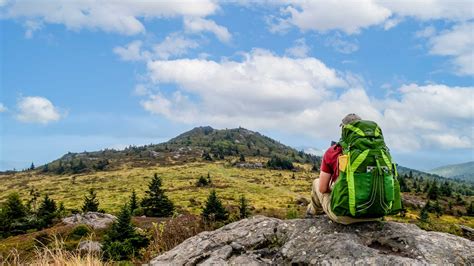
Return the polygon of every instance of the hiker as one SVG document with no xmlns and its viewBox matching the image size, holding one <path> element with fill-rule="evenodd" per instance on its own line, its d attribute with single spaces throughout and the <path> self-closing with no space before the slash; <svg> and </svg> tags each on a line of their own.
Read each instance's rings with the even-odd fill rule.
<svg viewBox="0 0 474 266">
<path fill-rule="evenodd" d="M 385 214 L 397 212 L 400 204 L 398 181 L 396 179 L 396 167 L 392 163 L 388 150 L 383 141 L 383 137 L 380 129 L 375 122 L 362 120 L 358 115 L 352 113 L 344 117 L 341 124 L 342 134 L 341 140 L 337 143 L 333 143 L 325 153 L 322 159 L 319 178 L 315 179 L 312 184 L 311 201 L 308 206 L 307 211 L 308 216 L 326 213 L 329 218 L 335 222 L 345 224 L 380 220 Z M 336 183 L 341 173 L 343 181 Z M 352 151 L 354 158 L 349 158 Z M 360 195 L 355 198 L 355 194 Z"/>
</svg>

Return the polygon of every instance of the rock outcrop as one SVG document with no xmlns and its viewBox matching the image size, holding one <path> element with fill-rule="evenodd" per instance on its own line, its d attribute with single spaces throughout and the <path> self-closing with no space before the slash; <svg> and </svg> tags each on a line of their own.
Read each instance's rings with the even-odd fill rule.
<svg viewBox="0 0 474 266">
<path fill-rule="evenodd" d="M 398 265 L 403 264 L 436 264 L 440 265 L 453 264 L 474 265 L 474 247 L 473 242 L 467 239 L 444 233 L 436 232 L 429 232 L 422 230 L 415 225 L 392 222 L 377 222 L 358 224 L 347 226 L 336 224 L 329 220 L 324 216 L 308 219 L 283 220 L 261 216 L 256 216 L 251 218 L 232 223 L 217 230 L 203 233 L 188 239 L 173 249 L 157 257 L 150 262 L 151 265 L 222 265 L 231 264 L 235 265 L 298 264 L 302 265 L 309 264 L 337 265 L 344 264 Z"/>
<path fill-rule="evenodd" d="M 117 218 L 113 215 L 104 213 L 94 212 L 86 212 L 88 213 L 79 214 L 75 214 L 71 216 L 62 219 L 63 222 L 67 224 L 85 224 L 95 229 L 103 229 L 107 227 L 110 223 L 114 222 Z"/>
<path fill-rule="evenodd" d="M 81 252 L 88 252 L 97 253 L 101 252 L 102 248 L 102 244 L 96 241 L 86 240 L 85 241 L 81 241 L 78 246 L 78 250 Z"/>
</svg>

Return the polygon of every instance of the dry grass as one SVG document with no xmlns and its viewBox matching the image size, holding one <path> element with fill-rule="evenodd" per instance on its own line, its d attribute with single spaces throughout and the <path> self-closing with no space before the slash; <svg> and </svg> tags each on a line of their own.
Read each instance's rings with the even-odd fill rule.
<svg viewBox="0 0 474 266">
<path fill-rule="evenodd" d="M 65 248 L 65 243 L 60 237 L 53 236 L 49 245 L 40 244 L 40 247 L 36 247 L 33 255 L 27 257 L 22 255 L 23 254 L 16 249 L 12 249 L 8 255 L 4 258 L 0 258 L 0 265 L 17 265 L 58 266 L 88 266 L 111 265 L 113 263 L 102 261 L 102 257 L 100 253 L 91 250 L 81 251 L 77 250 L 69 251 Z"/>
</svg>

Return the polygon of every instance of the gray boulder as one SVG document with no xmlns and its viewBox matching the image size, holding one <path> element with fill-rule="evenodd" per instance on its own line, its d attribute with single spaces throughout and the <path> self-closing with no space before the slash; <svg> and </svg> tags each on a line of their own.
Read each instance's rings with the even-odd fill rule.
<svg viewBox="0 0 474 266">
<path fill-rule="evenodd" d="M 75 214 L 71 216 L 62 219 L 63 222 L 67 224 L 71 224 L 75 225 L 80 224 L 85 224 L 90 226 L 95 229 L 102 229 L 106 228 L 109 224 L 114 222 L 117 218 L 113 215 L 104 213 L 94 212 L 86 212 L 88 213 L 79 214 Z"/>
<path fill-rule="evenodd" d="M 78 246 L 78 250 L 82 252 L 87 252 L 98 253 L 100 252 L 102 248 L 102 244 L 96 241 L 87 240 L 85 241 L 81 241 Z"/>
<path fill-rule="evenodd" d="M 448 234 L 437 232 L 429 232 L 422 230 L 415 225 L 392 222 L 376 222 L 357 224 L 346 226 L 334 223 L 325 216 L 320 216 L 310 219 L 283 220 L 261 216 L 257 216 L 239 221 L 225 226 L 215 231 L 203 232 L 185 241 L 173 249 L 157 257 L 150 262 L 151 265 L 261 265 L 273 264 L 280 265 L 298 264 L 302 265 L 307 264 L 337 265 L 354 264 L 389 265 L 436 264 L 440 265 L 453 264 L 474 265 L 474 246 L 471 240 Z"/>
</svg>

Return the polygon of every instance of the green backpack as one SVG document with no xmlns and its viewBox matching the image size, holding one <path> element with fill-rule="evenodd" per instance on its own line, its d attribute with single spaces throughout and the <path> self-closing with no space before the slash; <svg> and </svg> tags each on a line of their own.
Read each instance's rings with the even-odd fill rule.
<svg viewBox="0 0 474 266">
<path fill-rule="evenodd" d="M 363 120 L 360 120 L 343 126 L 341 139 L 339 143 L 344 151 L 338 160 L 339 166 L 339 176 L 334 185 L 331 195 L 331 208 L 334 214 L 338 216 L 345 216 L 371 218 L 380 217 L 390 214 L 398 213 L 401 209 L 400 187 L 397 178 L 397 172 L 396 167 L 392 160 L 384 141 L 381 129 L 375 122 Z"/>
</svg>

